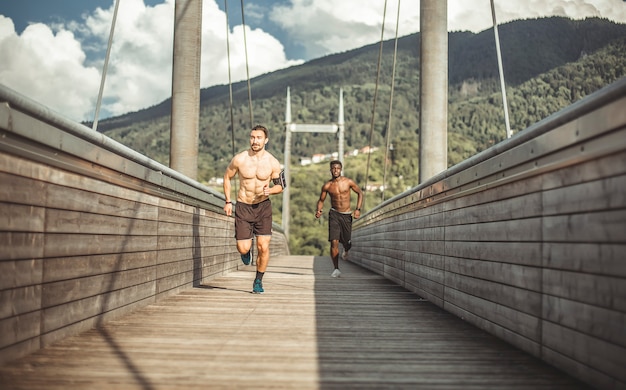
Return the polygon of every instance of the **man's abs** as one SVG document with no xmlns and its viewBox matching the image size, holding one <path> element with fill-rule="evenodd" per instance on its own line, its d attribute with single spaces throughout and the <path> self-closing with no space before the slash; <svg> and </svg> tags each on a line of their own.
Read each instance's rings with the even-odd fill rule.
<svg viewBox="0 0 626 390">
<path fill-rule="evenodd" d="M 238 193 L 237 201 L 248 204 L 257 204 L 269 198 L 263 194 L 263 187 L 259 188 L 255 186 L 252 190 L 249 190 L 242 185 L 242 187 Z"/>
</svg>

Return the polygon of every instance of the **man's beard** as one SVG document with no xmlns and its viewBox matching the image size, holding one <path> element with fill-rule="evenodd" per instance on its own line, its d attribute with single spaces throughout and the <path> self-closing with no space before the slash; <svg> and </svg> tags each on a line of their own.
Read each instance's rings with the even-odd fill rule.
<svg viewBox="0 0 626 390">
<path fill-rule="evenodd" d="M 252 150 L 255 151 L 260 151 L 263 147 L 262 145 L 254 144 L 252 144 L 251 147 Z"/>
</svg>

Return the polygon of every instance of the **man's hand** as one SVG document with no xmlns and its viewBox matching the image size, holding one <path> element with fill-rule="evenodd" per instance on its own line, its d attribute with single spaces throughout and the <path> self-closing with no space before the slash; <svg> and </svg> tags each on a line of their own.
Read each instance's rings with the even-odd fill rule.
<svg viewBox="0 0 626 390">
<path fill-rule="evenodd" d="M 263 189 L 263 193 L 265 196 L 269 196 L 270 194 L 270 189 L 268 185 L 265 185 Z"/>
<path fill-rule="evenodd" d="M 321 214 L 322 216 L 323 210 L 317 210 L 315 214 L 316 219 L 317 218 L 320 218 Z"/>
<path fill-rule="evenodd" d="M 358 219 L 360 216 L 360 210 L 358 209 L 356 209 L 353 214 L 354 214 L 355 219 Z"/>
<path fill-rule="evenodd" d="M 227 216 L 231 216 L 232 212 L 232 203 L 229 202 L 225 204 L 224 209 L 225 212 Z"/>
</svg>

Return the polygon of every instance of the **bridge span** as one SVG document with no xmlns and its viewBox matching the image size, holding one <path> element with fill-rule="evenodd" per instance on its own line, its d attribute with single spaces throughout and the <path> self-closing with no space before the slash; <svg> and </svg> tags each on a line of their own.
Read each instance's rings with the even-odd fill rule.
<svg viewBox="0 0 626 390">
<path fill-rule="evenodd" d="M 217 387 L 384 388 L 489 388 L 573 388 L 586 385 L 604 389 L 626 388 L 626 266 L 626 78 L 371 210 L 355 224 L 352 256 L 344 279 L 328 279 L 329 260 L 291 256 L 280 227 L 276 226 L 272 247 L 274 271 L 267 274 L 268 293 L 260 298 L 246 294 L 249 282 L 234 245 L 232 220 L 222 213 L 223 196 L 186 177 L 5 88 L 0 88 L 0 382 L 2 388 L 75 387 L 105 388 L 116 384 L 133 388 L 197 387 L 193 380 Z"/>
<path fill-rule="evenodd" d="M 329 257 L 295 256 L 273 257 L 264 280 L 268 290 L 264 295 L 250 294 L 250 281 L 256 267 L 241 265 L 239 269 L 158 301 L 99 327 L 68 338 L 0 368 L 0 378 L 5 389 L 88 389 L 113 387 L 123 389 L 227 389 L 250 388 L 285 389 L 437 389 L 484 389 L 488 388 L 551 389 L 571 390 L 588 388 L 580 382 L 524 352 L 473 326 L 375 273 L 350 263 L 342 266 L 343 273 L 340 278 L 331 278 L 332 264 Z"/>
</svg>

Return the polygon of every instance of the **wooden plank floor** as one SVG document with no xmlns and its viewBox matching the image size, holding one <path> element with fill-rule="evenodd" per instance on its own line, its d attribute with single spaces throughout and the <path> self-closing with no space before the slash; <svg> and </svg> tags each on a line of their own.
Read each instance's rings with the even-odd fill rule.
<svg viewBox="0 0 626 390">
<path fill-rule="evenodd" d="M 0 368 L 0 388 L 5 389 L 254 389 L 521 389 L 575 389 L 584 387 L 573 379 L 436 307 L 379 276 L 350 263 L 342 263 L 342 278 L 331 278 L 331 262 L 328 257 L 291 256 L 273 258 L 264 279 L 265 295 L 250 294 L 254 267 L 241 265 L 240 270 L 147 307 L 99 328 L 65 340 Z"/>
</svg>

